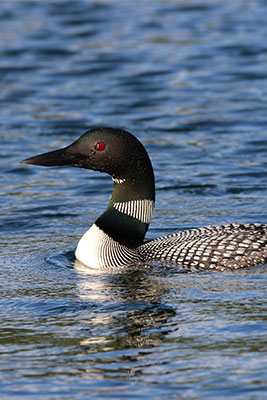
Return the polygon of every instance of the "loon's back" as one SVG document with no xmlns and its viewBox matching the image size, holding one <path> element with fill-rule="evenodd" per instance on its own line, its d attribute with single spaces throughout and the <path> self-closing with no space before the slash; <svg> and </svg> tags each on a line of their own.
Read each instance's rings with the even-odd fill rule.
<svg viewBox="0 0 267 400">
<path fill-rule="evenodd" d="M 110 268 L 142 262 L 158 261 L 177 265 L 184 268 L 193 269 L 231 270 L 246 267 L 256 266 L 267 262 L 267 225 L 253 224 L 233 224 L 218 226 L 212 226 L 180 232 L 155 239 L 144 244 L 144 238 L 151 219 L 155 198 L 154 172 L 149 157 L 143 145 L 130 133 L 124 130 L 109 128 L 96 128 L 88 131 L 72 144 L 64 148 L 27 159 L 23 163 L 47 166 L 58 166 L 67 165 L 105 172 L 112 176 L 114 183 L 114 189 L 108 206 L 106 210 L 83 236 L 78 244 L 75 254 L 77 259 L 86 265 L 95 268 Z"/>
<path fill-rule="evenodd" d="M 158 261 L 177 265 L 192 270 L 233 270 L 246 267 L 251 267 L 267 263 L 267 225 L 255 224 L 229 224 L 218 226 L 208 226 L 204 228 L 194 229 L 183 231 L 157 238 L 138 247 L 138 252 L 142 258 L 147 261 Z"/>
</svg>

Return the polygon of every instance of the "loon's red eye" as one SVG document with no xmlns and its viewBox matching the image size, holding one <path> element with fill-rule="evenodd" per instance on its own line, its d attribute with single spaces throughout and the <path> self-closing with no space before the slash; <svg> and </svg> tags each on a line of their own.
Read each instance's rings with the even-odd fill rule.
<svg viewBox="0 0 267 400">
<path fill-rule="evenodd" d="M 101 142 L 97 142 L 99 143 L 96 143 L 95 148 L 95 150 L 99 151 L 103 151 L 105 148 L 105 143 Z"/>
</svg>

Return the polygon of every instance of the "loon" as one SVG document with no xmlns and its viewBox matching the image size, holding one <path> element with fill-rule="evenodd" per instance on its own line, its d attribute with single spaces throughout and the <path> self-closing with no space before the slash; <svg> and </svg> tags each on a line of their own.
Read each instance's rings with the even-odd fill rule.
<svg viewBox="0 0 267 400">
<path fill-rule="evenodd" d="M 89 267 L 99 269 L 120 267 L 133 264 L 157 262 L 175 265 L 188 270 L 234 270 L 244 267 L 251 267 L 267 263 L 267 224 L 229 224 L 217 226 L 210 226 L 182 231 L 157 238 L 150 241 L 144 242 L 144 238 L 150 222 L 155 201 L 155 188 L 153 168 L 149 156 L 141 142 L 133 135 L 125 130 L 113 128 L 93 128 L 84 133 L 81 137 L 70 145 L 61 149 L 37 155 L 22 161 L 22 163 L 44 166 L 70 166 L 94 170 L 107 173 L 111 176 L 114 182 L 114 188 L 107 208 L 104 212 L 81 238 L 76 248 L 75 255 L 77 260 Z"/>
</svg>

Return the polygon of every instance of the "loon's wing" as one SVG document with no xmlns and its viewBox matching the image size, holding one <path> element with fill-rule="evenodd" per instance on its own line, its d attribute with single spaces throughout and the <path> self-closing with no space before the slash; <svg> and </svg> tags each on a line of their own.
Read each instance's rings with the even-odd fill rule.
<svg viewBox="0 0 267 400">
<path fill-rule="evenodd" d="M 136 249 L 145 261 L 159 261 L 177 265 L 183 268 L 201 270 L 209 269 L 218 270 L 231 270 L 265 264 L 267 261 L 267 225 L 255 224 L 229 224 L 218 226 L 208 226 L 204 228 L 194 229 L 184 231 L 157 238 L 141 245 Z"/>
</svg>

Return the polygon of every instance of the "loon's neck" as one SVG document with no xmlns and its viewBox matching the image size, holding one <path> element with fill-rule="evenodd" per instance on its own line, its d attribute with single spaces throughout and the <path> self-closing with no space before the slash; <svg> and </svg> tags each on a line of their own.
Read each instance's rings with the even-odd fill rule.
<svg viewBox="0 0 267 400">
<path fill-rule="evenodd" d="M 125 179 L 114 179 L 114 189 L 108 206 L 104 213 L 94 223 L 110 237 L 121 244 L 130 248 L 134 248 L 142 244 L 151 219 L 153 210 L 155 197 L 154 188 L 154 180 L 152 185 L 143 181 L 141 182 L 137 180 L 132 181 Z"/>
<path fill-rule="evenodd" d="M 149 160 L 142 168 L 138 168 L 132 176 L 124 175 L 113 177 L 114 185 L 114 189 L 107 208 L 80 240 L 76 250 L 76 258 L 85 264 L 96 268 L 113 266 L 127 264 L 140 260 L 140 256 L 135 252 L 135 248 L 142 244 L 151 219 L 155 200 L 155 189 L 153 169 Z"/>
</svg>

